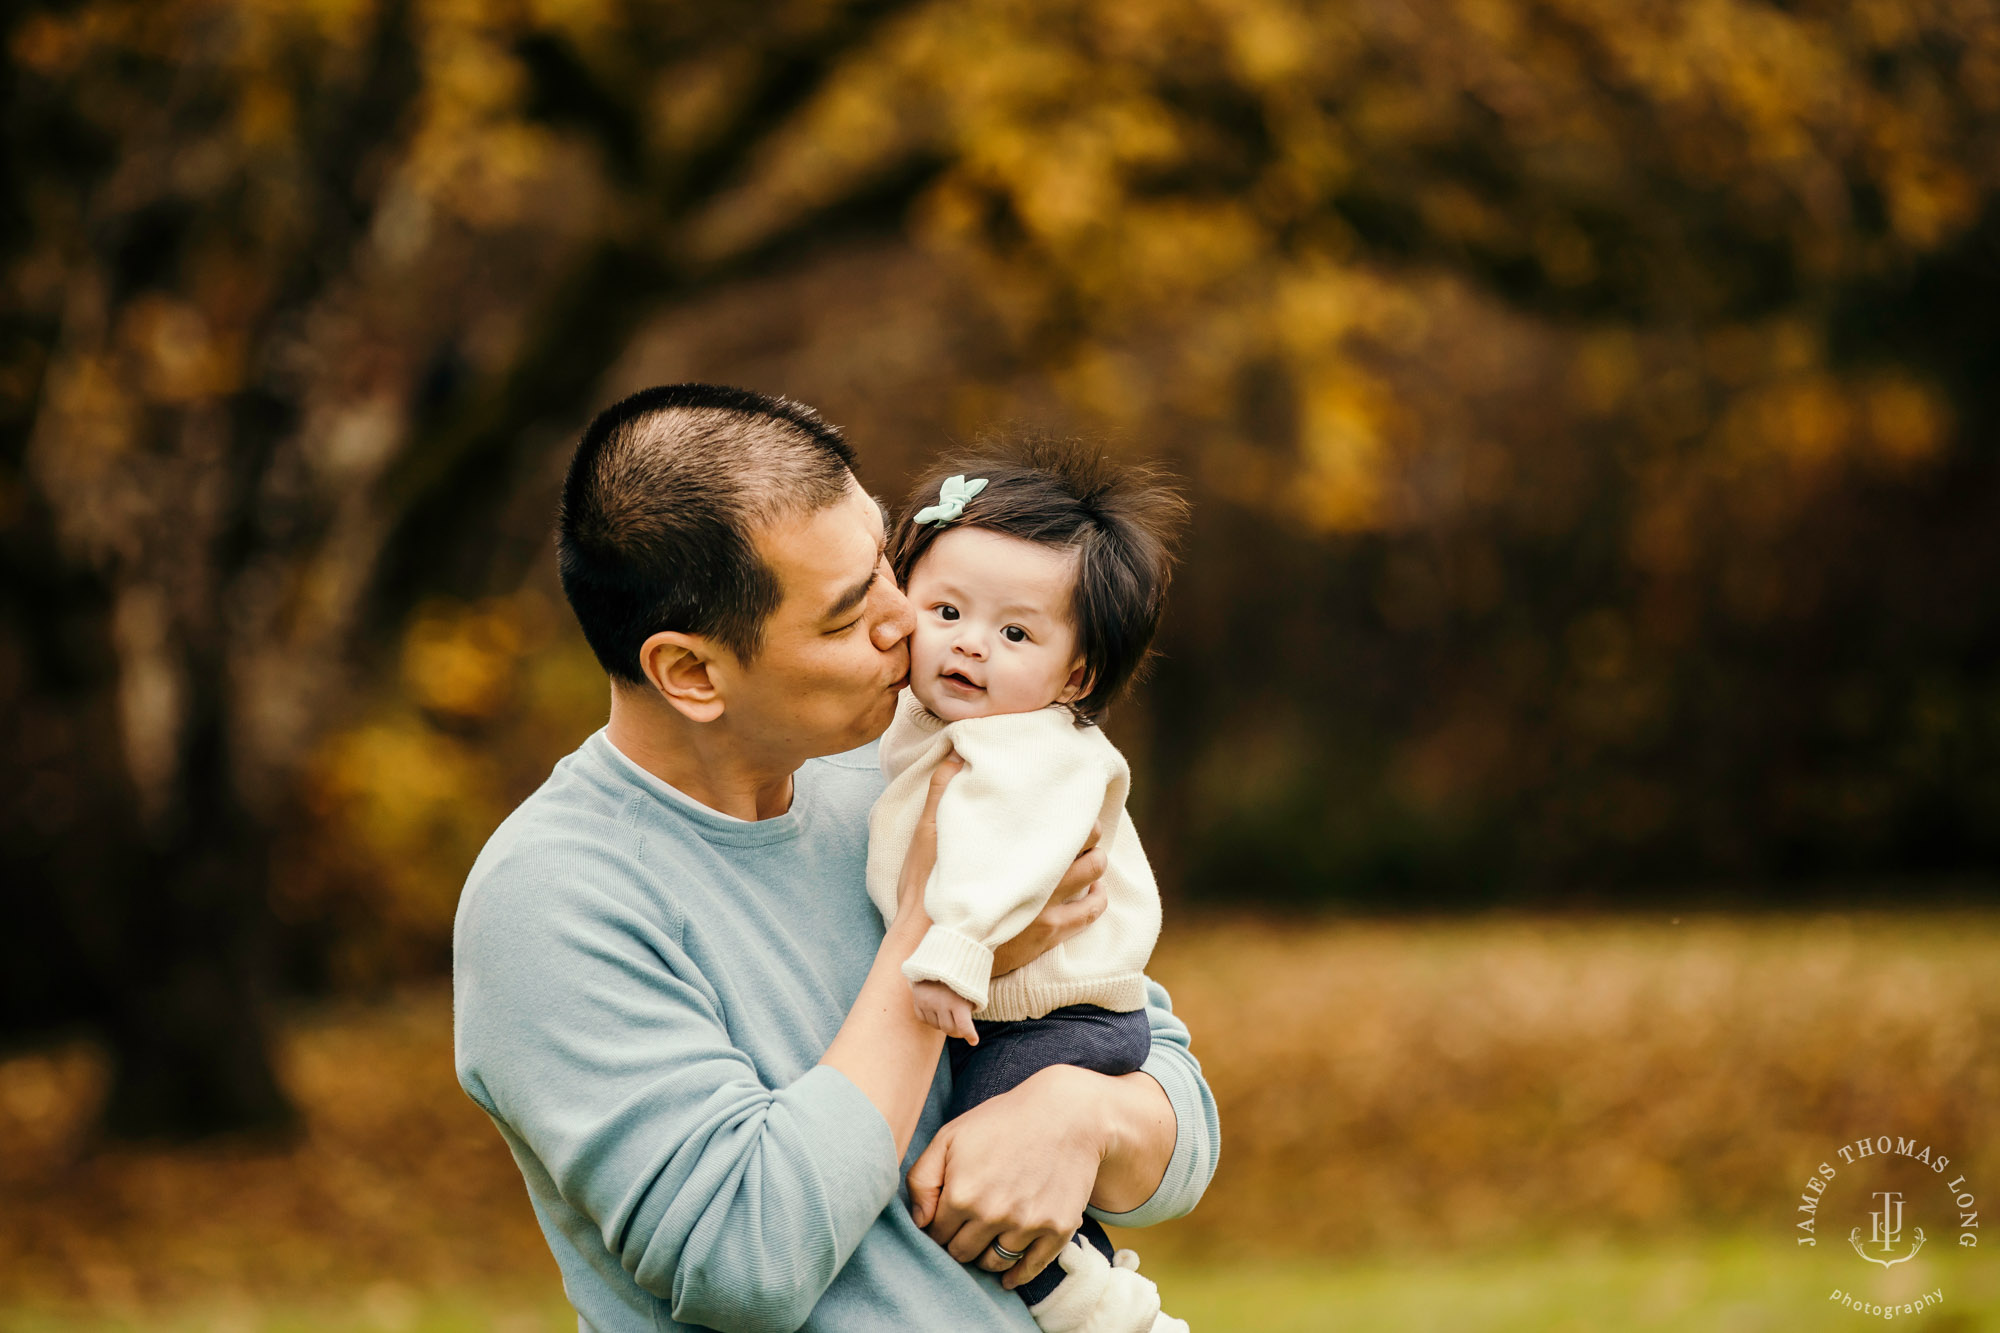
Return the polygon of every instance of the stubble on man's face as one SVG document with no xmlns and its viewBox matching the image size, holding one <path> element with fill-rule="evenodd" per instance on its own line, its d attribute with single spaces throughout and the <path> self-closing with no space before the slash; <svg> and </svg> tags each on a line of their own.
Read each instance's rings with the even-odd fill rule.
<svg viewBox="0 0 2000 1333">
<path fill-rule="evenodd" d="M 897 694 L 907 679 L 911 614 L 884 556 L 883 516 L 877 503 L 852 482 L 847 497 L 823 509 L 772 524 L 757 534 L 758 549 L 778 578 L 782 600 L 767 622 L 760 651 L 738 681 L 739 698 L 732 707 L 767 746 L 810 757 L 850 750 L 879 736 L 893 716 Z"/>
</svg>

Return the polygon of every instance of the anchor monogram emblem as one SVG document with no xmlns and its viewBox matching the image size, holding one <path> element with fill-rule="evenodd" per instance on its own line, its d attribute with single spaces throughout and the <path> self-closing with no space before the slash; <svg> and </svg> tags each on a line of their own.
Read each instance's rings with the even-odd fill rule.
<svg viewBox="0 0 2000 1333">
<path fill-rule="evenodd" d="M 1878 1245 L 1885 1254 L 1893 1250 L 1901 1236 L 1903 1227 L 1903 1198 L 1899 1192 L 1883 1191 L 1872 1196 L 1882 1201 L 1882 1208 L 1870 1213 L 1872 1225 L 1869 1245 Z M 1850 1232 L 1850 1242 L 1858 1255 L 1867 1261 L 1887 1268 L 1908 1261 L 1920 1251 L 1926 1239 L 1921 1227 L 1913 1228 L 1914 1242 L 1908 1253 L 1894 1258 L 1877 1257 L 1868 1253 L 1859 1237 L 1859 1226 Z"/>
</svg>

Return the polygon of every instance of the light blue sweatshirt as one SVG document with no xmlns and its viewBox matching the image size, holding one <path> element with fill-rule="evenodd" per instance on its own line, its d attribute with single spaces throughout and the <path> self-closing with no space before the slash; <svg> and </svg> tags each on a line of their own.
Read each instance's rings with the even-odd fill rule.
<svg viewBox="0 0 2000 1333">
<path fill-rule="evenodd" d="M 869 1333 L 898 1329 L 1033 1331 L 1023 1302 L 985 1271 L 960 1265 L 909 1220 L 903 1174 L 941 1124 L 951 1076 L 942 1061 L 905 1163 L 882 1116 L 845 1075 L 817 1064 L 859 992 L 885 929 L 864 885 L 868 809 L 884 785 L 874 747 L 805 764 L 789 812 L 746 823 L 698 805 L 634 765 L 599 732 L 557 765 L 548 781 L 498 828 L 473 867 L 457 915 L 454 956 L 456 1066 L 462 1087 L 493 1118 L 517 1160 L 582 1329 L 618 1333 L 694 1328 Z M 1154 1052 L 1144 1067 L 1167 1092 L 1179 1123 L 1173 1159 L 1155 1196 L 1131 1214 L 1096 1216 L 1115 1225 L 1149 1225 L 1192 1209 L 1215 1169 L 1219 1139 L 1215 1106 L 1163 989 L 1148 983 Z"/>
</svg>

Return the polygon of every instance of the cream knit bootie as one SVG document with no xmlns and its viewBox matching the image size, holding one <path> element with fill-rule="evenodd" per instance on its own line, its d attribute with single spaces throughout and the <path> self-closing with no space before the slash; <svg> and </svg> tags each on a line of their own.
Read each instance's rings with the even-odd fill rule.
<svg viewBox="0 0 2000 1333">
<path fill-rule="evenodd" d="M 1040 1303 L 1028 1308 L 1043 1333 L 1190 1333 L 1187 1323 L 1163 1314 L 1156 1284 L 1137 1273 L 1139 1259 L 1132 1250 L 1120 1250 L 1110 1262 L 1091 1244 L 1073 1242 L 1064 1246 L 1058 1260 L 1066 1275 L 1062 1283 Z"/>
</svg>

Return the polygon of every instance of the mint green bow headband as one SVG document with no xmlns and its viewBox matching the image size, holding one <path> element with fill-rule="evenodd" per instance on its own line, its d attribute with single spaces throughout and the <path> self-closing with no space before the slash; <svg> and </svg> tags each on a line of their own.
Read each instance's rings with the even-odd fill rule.
<svg viewBox="0 0 2000 1333">
<path fill-rule="evenodd" d="M 961 517 L 966 503 L 986 488 L 987 478 L 976 478 L 969 481 L 960 473 L 948 478 L 942 484 L 938 504 L 920 510 L 912 520 L 916 525 L 935 523 L 941 526 Z"/>
</svg>

